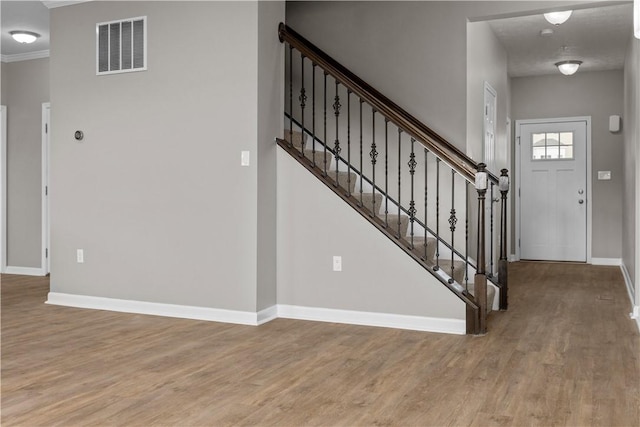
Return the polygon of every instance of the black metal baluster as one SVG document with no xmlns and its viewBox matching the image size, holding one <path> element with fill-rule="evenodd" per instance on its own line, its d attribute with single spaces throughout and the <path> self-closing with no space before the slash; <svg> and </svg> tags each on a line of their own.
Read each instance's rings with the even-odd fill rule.
<svg viewBox="0 0 640 427">
<path fill-rule="evenodd" d="M 315 81 L 315 77 L 317 64 L 313 63 L 312 66 L 312 139 L 312 150 L 313 166 L 316 167 L 316 129 L 315 131 L 316 116 L 315 112 L 316 108 L 316 100 Z"/>
<path fill-rule="evenodd" d="M 495 183 L 491 182 L 490 187 L 490 203 L 489 201 L 490 209 L 490 229 L 489 238 L 490 252 L 489 256 L 490 264 L 490 270 L 487 275 L 488 278 L 492 278 L 494 271 L 494 184 Z"/>
<path fill-rule="evenodd" d="M 350 99 L 351 91 L 347 89 L 347 151 L 348 149 L 347 156 L 347 164 L 348 166 L 347 171 L 348 195 L 351 196 L 351 154 L 350 156 L 351 150 L 351 125 L 350 127 L 351 120 L 351 116 Z"/>
<path fill-rule="evenodd" d="M 397 239 L 401 238 L 400 229 L 401 231 L 401 169 L 402 163 L 401 150 L 401 146 L 402 130 L 398 128 L 398 192 L 397 209 L 398 213 L 397 224 Z"/>
<path fill-rule="evenodd" d="M 360 196 L 360 207 L 364 206 L 363 205 L 363 176 L 364 172 L 363 165 L 363 135 L 362 112 L 363 101 L 360 97 L 359 102 L 359 149 L 360 171 L 360 186 L 359 190 Z"/>
<path fill-rule="evenodd" d="M 451 236 L 451 271 L 450 276 L 449 283 L 454 283 L 454 252 L 455 248 L 454 243 L 455 243 L 454 239 L 456 226 L 457 222 L 455 206 L 455 172 L 452 168 L 451 172 L 452 174 L 451 187 L 451 205 L 450 216 L 448 221 L 450 226 Z"/>
<path fill-rule="evenodd" d="M 465 289 L 469 290 L 468 289 L 469 275 L 469 239 L 469 187 L 470 183 L 465 180 Z"/>
<path fill-rule="evenodd" d="M 388 126 L 389 120 L 385 118 L 385 195 L 384 193 L 385 201 L 385 227 L 388 227 L 388 194 L 389 196 L 388 189 Z"/>
<path fill-rule="evenodd" d="M 305 131 L 305 109 L 307 98 L 304 79 L 304 61 L 305 57 L 302 53 L 300 54 L 301 60 L 301 86 L 299 98 L 301 110 L 301 146 L 299 156 L 302 157 L 304 156 L 305 142 L 305 137 L 304 139 Z"/>
<path fill-rule="evenodd" d="M 440 188 L 439 184 L 440 178 L 440 164 L 441 160 L 438 158 L 436 158 L 436 239 L 437 243 L 436 248 L 436 264 L 434 268 L 435 271 L 439 270 L 439 244 L 440 240 L 439 231 L 439 198 Z"/>
<path fill-rule="evenodd" d="M 338 89 L 339 91 L 339 83 L 336 79 L 335 84 L 335 94 L 333 107 L 335 116 L 335 131 L 334 154 L 336 165 L 335 184 L 336 188 L 339 184 L 339 157 L 341 150 L 339 139 L 339 119 L 341 104 Z"/>
<path fill-rule="evenodd" d="M 372 185 L 373 189 L 372 196 L 372 211 L 371 216 L 374 217 L 376 216 L 375 207 L 376 181 L 376 166 L 378 153 L 376 148 L 375 137 L 375 120 L 376 110 L 372 108 L 372 143 L 371 148 L 370 155 L 372 166 Z"/>
<path fill-rule="evenodd" d="M 289 120 L 290 127 L 289 130 L 289 142 L 288 146 L 291 148 L 293 145 L 293 58 L 292 54 L 293 50 L 293 46 L 289 45 Z"/>
<path fill-rule="evenodd" d="M 414 146 L 415 142 L 414 138 L 411 138 L 411 146 L 410 159 L 408 163 L 410 175 L 410 193 L 411 193 L 409 213 L 410 221 L 410 247 L 413 251 L 414 247 L 414 229 L 415 215 L 417 211 L 415 207 L 414 192 L 414 178 L 415 170 L 417 163 L 415 159 Z"/>
<path fill-rule="evenodd" d="M 424 175 L 424 258 L 425 262 L 428 261 L 427 245 L 428 211 L 427 209 L 428 205 L 428 151 L 425 147 L 424 152 L 424 168 L 425 166 Z"/>
<path fill-rule="evenodd" d="M 324 157 L 323 164 L 324 162 L 323 171 L 323 176 L 327 176 L 327 146 L 328 142 L 327 135 L 327 76 L 328 74 L 325 70 L 324 75 L 324 101 L 323 116 L 324 120 L 323 133 Z"/>
</svg>

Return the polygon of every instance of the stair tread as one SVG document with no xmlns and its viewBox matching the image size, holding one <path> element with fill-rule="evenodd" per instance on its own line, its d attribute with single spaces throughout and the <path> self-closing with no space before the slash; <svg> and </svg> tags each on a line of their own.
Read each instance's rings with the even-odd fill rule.
<svg viewBox="0 0 640 427">
<path fill-rule="evenodd" d="M 284 129 L 284 140 L 288 142 L 292 142 L 293 146 L 299 150 L 301 149 L 303 141 L 306 141 L 307 135 L 302 133 L 299 131 L 291 131 L 288 129 Z"/>
</svg>

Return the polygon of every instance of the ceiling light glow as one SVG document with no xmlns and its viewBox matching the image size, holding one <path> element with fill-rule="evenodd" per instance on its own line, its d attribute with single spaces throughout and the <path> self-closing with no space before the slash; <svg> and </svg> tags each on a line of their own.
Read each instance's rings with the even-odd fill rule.
<svg viewBox="0 0 640 427">
<path fill-rule="evenodd" d="M 572 9 L 567 11 L 562 11 L 546 13 L 544 15 L 545 19 L 550 23 L 557 26 L 562 24 L 568 20 L 572 13 Z"/>
<path fill-rule="evenodd" d="M 14 40 L 20 43 L 29 44 L 35 42 L 38 37 L 40 37 L 40 35 L 39 34 L 27 31 L 11 31 L 10 34 Z"/>
</svg>

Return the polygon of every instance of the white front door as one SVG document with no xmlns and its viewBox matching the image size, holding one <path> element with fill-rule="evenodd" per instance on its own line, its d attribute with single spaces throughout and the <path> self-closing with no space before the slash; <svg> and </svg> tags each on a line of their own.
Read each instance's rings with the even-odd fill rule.
<svg viewBox="0 0 640 427">
<path fill-rule="evenodd" d="M 518 124 L 520 163 L 519 173 L 520 191 L 519 201 L 520 205 L 520 258 L 531 260 L 574 261 L 587 262 L 587 204 L 591 201 L 587 199 L 587 120 L 565 121 L 551 121 L 530 123 L 522 122 Z"/>
</svg>

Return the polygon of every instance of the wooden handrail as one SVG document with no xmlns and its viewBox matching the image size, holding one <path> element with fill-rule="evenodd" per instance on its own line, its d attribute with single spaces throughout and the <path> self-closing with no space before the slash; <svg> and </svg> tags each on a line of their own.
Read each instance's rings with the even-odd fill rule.
<svg viewBox="0 0 640 427">
<path fill-rule="evenodd" d="M 295 48 L 352 92 L 371 105 L 375 110 L 408 134 L 470 182 L 474 182 L 478 164 L 452 144 L 364 81 L 305 38 L 283 23 L 280 23 L 278 30 L 279 40 Z M 488 176 L 491 181 L 497 184 L 499 179 L 489 172 Z"/>
</svg>

